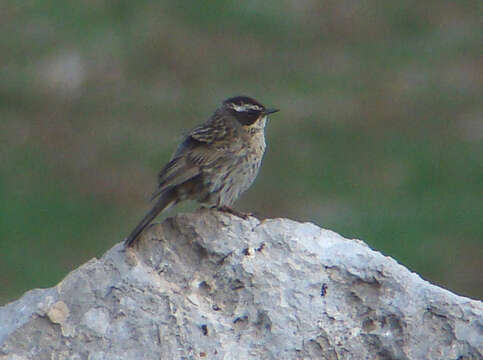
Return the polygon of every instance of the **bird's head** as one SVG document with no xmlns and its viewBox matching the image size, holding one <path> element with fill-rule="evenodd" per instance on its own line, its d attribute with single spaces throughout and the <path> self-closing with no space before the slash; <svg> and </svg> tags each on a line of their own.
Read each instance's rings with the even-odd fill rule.
<svg viewBox="0 0 483 360">
<path fill-rule="evenodd" d="M 265 119 L 270 114 L 279 111 L 278 109 L 266 108 L 260 103 L 254 99 L 246 96 L 237 96 L 226 99 L 223 103 L 223 109 L 227 111 L 231 114 L 244 126 L 250 126 L 254 125 L 257 121 Z"/>
</svg>

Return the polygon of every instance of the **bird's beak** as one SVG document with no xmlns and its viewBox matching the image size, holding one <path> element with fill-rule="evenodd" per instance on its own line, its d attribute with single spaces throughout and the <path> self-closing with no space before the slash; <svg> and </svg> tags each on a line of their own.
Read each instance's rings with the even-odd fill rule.
<svg viewBox="0 0 483 360">
<path fill-rule="evenodd" d="M 278 109 L 270 108 L 269 109 L 265 109 L 264 112 L 264 114 L 268 115 L 269 114 L 275 113 L 281 110 Z"/>
</svg>

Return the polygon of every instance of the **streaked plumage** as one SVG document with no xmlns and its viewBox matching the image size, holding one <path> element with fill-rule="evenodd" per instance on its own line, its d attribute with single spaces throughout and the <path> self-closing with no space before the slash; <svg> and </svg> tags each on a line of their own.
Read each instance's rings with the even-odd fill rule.
<svg viewBox="0 0 483 360">
<path fill-rule="evenodd" d="M 207 122 L 195 128 L 186 136 L 173 155 L 170 161 L 160 172 L 158 176 L 158 187 L 152 197 L 157 202 L 126 240 L 125 245 L 130 246 L 135 242 L 143 230 L 159 213 L 181 201 L 188 199 L 196 200 L 200 203 L 237 214 L 230 207 L 242 193 L 248 189 L 257 175 L 265 150 L 265 143 L 264 132 L 268 114 L 278 111 L 274 109 L 267 109 L 254 99 L 244 96 L 239 96 L 225 100 L 221 107 L 217 109 Z"/>
</svg>

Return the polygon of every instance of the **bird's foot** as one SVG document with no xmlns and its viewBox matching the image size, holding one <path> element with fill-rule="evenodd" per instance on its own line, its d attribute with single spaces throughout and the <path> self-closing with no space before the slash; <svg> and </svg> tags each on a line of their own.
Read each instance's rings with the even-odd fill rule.
<svg viewBox="0 0 483 360">
<path fill-rule="evenodd" d="M 238 211 L 228 206 L 224 205 L 225 206 L 214 207 L 218 210 L 224 212 L 229 213 L 236 216 L 241 218 L 245 220 L 248 220 L 249 217 L 254 215 L 251 213 L 246 213 Z"/>
</svg>

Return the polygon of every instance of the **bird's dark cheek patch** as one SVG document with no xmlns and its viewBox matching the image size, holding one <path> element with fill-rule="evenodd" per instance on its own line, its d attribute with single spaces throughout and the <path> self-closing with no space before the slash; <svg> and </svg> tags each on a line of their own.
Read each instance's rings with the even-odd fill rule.
<svg viewBox="0 0 483 360">
<path fill-rule="evenodd" d="M 236 112 L 235 110 L 234 114 L 238 121 L 243 125 L 248 126 L 254 124 L 257 120 L 260 114 L 257 112 Z"/>
</svg>

